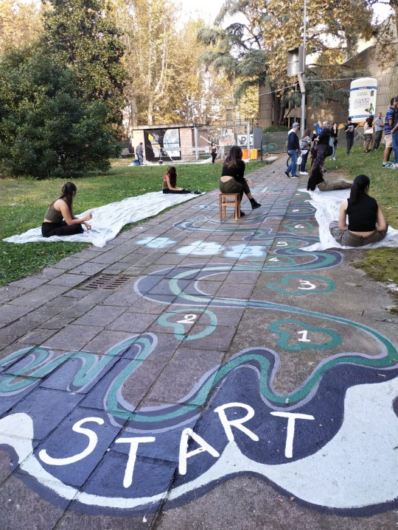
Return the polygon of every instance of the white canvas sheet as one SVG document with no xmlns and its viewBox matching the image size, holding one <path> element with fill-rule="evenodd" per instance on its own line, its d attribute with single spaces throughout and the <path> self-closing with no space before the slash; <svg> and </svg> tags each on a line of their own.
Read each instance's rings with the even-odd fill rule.
<svg viewBox="0 0 398 530">
<path fill-rule="evenodd" d="M 301 250 L 310 251 L 324 250 L 331 248 L 359 248 L 398 247 L 398 230 L 394 229 L 390 226 L 387 233 L 386 237 L 380 242 L 360 247 L 345 247 L 339 244 L 332 236 L 329 231 L 329 226 L 330 222 L 338 220 L 340 206 L 341 202 L 349 197 L 350 189 L 324 192 L 318 190 L 313 192 L 302 189 L 300 191 L 309 193 L 311 197 L 309 201 L 312 206 L 316 209 L 315 217 L 319 226 L 319 234 L 320 242 L 303 248 Z"/>
<path fill-rule="evenodd" d="M 95 246 L 100 247 L 104 247 L 107 242 L 115 238 L 122 228 L 127 224 L 139 221 L 154 216 L 163 210 L 170 207 L 187 201 L 199 196 L 192 194 L 164 194 L 161 192 L 154 192 L 143 195 L 124 199 L 124 200 L 88 210 L 76 217 L 83 217 L 91 211 L 93 216 L 90 222 L 92 230 L 85 230 L 84 234 L 79 234 L 71 236 L 53 236 L 45 239 L 41 234 L 41 227 L 32 229 L 22 234 L 13 236 L 5 239 L 3 241 L 20 244 L 31 242 L 45 242 L 62 241 L 91 243 Z"/>
</svg>

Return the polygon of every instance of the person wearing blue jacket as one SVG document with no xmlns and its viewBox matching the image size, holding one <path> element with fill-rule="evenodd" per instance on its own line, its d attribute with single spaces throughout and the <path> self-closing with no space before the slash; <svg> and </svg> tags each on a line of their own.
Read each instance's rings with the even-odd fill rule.
<svg viewBox="0 0 398 530">
<path fill-rule="evenodd" d="M 288 142 L 287 151 L 291 158 L 291 162 L 286 171 L 285 172 L 286 176 L 292 178 L 300 178 L 296 175 L 297 167 L 297 159 L 300 152 L 300 146 L 298 134 L 297 134 L 300 126 L 298 122 L 294 122 L 291 129 L 288 134 Z"/>
</svg>

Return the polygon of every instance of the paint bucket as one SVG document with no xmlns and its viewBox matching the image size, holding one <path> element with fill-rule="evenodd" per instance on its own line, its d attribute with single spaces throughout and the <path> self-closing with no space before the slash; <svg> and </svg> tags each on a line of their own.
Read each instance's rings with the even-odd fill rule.
<svg viewBox="0 0 398 530">
<path fill-rule="evenodd" d="M 249 159 L 249 153 L 248 149 L 242 149 L 242 158 L 245 159 Z"/>
</svg>

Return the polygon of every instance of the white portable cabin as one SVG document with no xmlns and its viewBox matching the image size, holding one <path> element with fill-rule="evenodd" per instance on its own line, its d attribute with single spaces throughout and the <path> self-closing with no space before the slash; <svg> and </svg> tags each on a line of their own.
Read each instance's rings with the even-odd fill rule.
<svg viewBox="0 0 398 530">
<path fill-rule="evenodd" d="M 376 111 L 377 85 L 377 79 L 370 77 L 364 77 L 351 82 L 350 88 L 349 111 L 349 117 L 351 117 L 353 123 L 357 123 L 364 122 L 368 117 L 372 115 L 374 116 Z"/>
</svg>

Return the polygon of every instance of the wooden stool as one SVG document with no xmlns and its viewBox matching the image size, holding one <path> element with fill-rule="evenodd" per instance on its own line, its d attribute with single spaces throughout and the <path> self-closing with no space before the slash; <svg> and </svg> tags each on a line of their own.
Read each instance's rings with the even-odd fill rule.
<svg viewBox="0 0 398 530">
<path fill-rule="evenodd" d="M 227 205 L 230 206 L 234 205 L 235 213 L 235 220 L 238 220 L 240 217 L 240 193 L 219 193 L 220 220 L 226 217 L 226 209 Z M 231 199 L 233 200 L 228 200 L 228 198 Z"/>
</svg>

